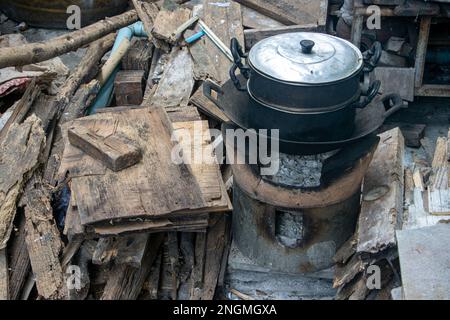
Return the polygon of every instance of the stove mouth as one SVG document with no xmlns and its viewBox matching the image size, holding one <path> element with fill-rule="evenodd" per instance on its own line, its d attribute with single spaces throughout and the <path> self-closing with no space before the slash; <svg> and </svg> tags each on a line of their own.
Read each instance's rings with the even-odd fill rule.
<svg viewBox="0 0 450 320">
<path fill-rule="evenodd" d="M 261 178 L 274 184 L 286 187 L 303 188 L 317 188 L 321 186 L 321 179 L 323 167 L 325 160 L 330 158 L 337 154 L 340 150 L 334 150 L 329 152 L 312 155 L 293 155 L 280 153 L 278 159 L 279 163 L 278 167 L 279 167 L 278 171 L 272 175 L 266 175 L 260 170 Z"/>
</svg>

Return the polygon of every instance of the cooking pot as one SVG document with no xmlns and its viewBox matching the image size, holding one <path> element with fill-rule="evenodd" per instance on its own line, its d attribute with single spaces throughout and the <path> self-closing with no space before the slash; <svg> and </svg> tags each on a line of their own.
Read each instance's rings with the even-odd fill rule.
<svg viewBox="0 0 450 320">
<path fill-rule="evenodd" d="M 371 49 L 362 54 L 357 47 L 345 40 L 327 34 L 303 32 L 276 35 L 265 39 L 254 45 L 248 54 L 244 54 L 241 46 L 234 37 L 231 41 L 231 51 L 235 62 L 230 70 L 230 77 L 238 90 L 245 91 L 259 103 L 282 109 L 296 109 L 303 112 L 313 109 L 317 112 L 337 110 L 352 104 L 356 107 L 364 107 L 374 98 L 381 84 L 376 81 L 366 88 L 361 85 L 361 77 L 374 69 L 381 55 L 381 44 L 376 42 Z M 247 80 L 245 84 L 236 77 L 237 68 Z M 247 65 L 242 64 L 242 57 L 247 61 Z M 360 101 L 362 95 L 366 96 Z"/>
<path fill-rule="evenodd" d="M 207 81 L 203 84 L 204 95 L 221 109 L 234 124 L 243 129 L 252 129 L 256 130 L 265 129 L 270 130 L 279 129 L 279 137 L 280 151 L 289 154 L 317 154 L 340 148 L 345 145 L 352 143 L 371 134 L 381 126 L 386 118 L 404 106 L 401 98 L 397 95 L 389 95 L 379 96 L 375 99 L 365 108 L 356 109 L 350 106 L 332 112 L 311 112 L 307 113 L 287 112 L 267 105 L 263 105 L 251 98 L 248 93 L 237 90 L 230 79 L 223 86 L 219 86 L 213 82 Z M 246 79 L 240 74 L 237 80 L 242 81 Z M 227 124 L 229 128 L 233 128 L 232 124 Z"/>
</svg>

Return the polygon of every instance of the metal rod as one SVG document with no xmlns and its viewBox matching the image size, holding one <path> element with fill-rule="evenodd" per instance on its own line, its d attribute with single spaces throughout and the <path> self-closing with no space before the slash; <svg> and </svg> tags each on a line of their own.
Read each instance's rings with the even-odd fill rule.
<svg viewBox="0 0 450 320">
<path fill-rule="evenodd" d="M 172 37 L 176 40 L 180 37 L 183 32 L 192 25 L 199 20 L 199 16 L 195 16 L 193 17 L 181 25 L 176 29 L 172 35 Z"/>
<path fill-rule="evenodd" d="M 199 24 L 201 28 L 216 46 L 226 55 L 228 59 L 232 62 L 234 61 L 231 51 L 217 36 L 202 20 L 199 20 Z"/>
</svg>

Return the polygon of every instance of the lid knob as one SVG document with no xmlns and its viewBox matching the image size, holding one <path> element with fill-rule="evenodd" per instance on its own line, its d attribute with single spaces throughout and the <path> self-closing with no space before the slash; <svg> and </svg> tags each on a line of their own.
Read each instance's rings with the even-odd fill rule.
<svg viewBox="0 0 450 320">
<path fill-rule="evenodd" d="M 300 44 L 302 49 L 302 53 L 309 54 L 311 53 L 313 48 L 315 44 L 315 42 L 311 40 L 303 40 L 299 42 L 301 43 Z"/>
</svg>

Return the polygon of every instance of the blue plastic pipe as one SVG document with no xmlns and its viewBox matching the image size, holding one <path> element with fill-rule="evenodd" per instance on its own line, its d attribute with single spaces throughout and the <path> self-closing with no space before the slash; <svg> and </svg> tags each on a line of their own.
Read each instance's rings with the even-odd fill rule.
<svg viewBox="0 0 450 320">
<path fill-rule="evenodd" d="M 97 109 L 105 107 L 109 105 L 111 101 L 115 77 L 120 69 L 120 65 L 118 65 L 100 90 L 95 101 L 88 111 L 88 114 L 92 114 L 95 113 Z M 121 43 L 125 39 L 131 41 L 133 36 L 144 37 L 148 37 L 147 33 L 144 30 L 143 22 L 139 21 L 131 25 L 120 29 L 117 36 L 111 52 L 111 55 L 118 49 Z"/>
</svg>

